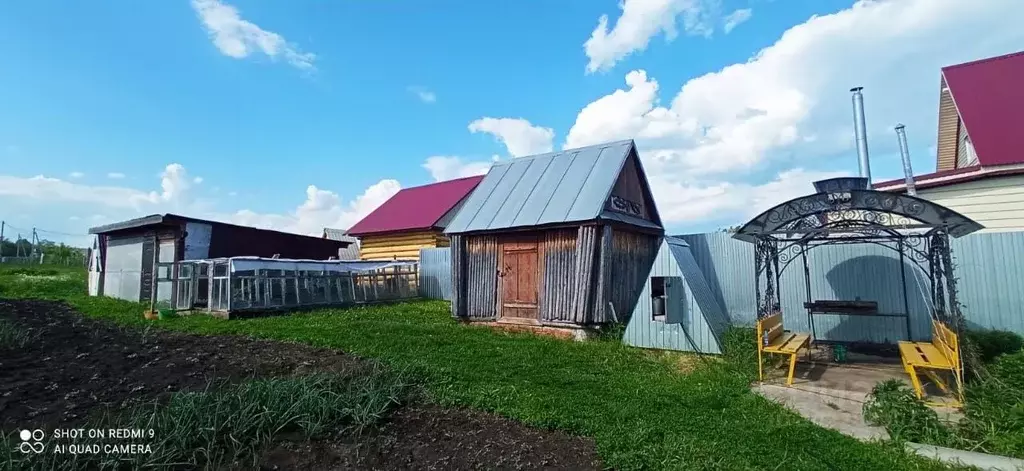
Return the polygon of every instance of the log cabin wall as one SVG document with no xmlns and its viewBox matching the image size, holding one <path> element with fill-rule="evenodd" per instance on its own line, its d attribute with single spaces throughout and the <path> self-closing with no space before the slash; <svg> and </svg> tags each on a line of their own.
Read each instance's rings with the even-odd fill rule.
<svg viewBox="0 0 1024 471">
<path fill-rule="evenodd" d="M 421 248 L 449 247 L 449 238 L 439 231 L 421 231 L 413 232 L 361 236 L 360 249 L 360 260 L 418 260 Z"/>
</svg>

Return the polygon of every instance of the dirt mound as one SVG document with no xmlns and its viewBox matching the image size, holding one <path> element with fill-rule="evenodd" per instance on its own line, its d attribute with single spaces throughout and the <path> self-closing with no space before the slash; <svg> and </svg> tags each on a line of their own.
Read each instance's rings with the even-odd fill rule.
<svg viewBox="0 0 1024 471">
<path fill-rule="evenodd" d="M 514 421 L 475 411 L 424 406 L 403 408 L 380 433 L 356 443 L 282 443 L 263 456 L 263 469 L 347 470 L 352 469 L 424 469 L 437 470 L 460 469 L 568 469 L 579 470 L 602 469 L 592 440 L 556 432 L 535 429 Z"/>
<path fill-rule="evenodd" d="M 230 336 L 204 336 L 163 331 L 122 328 L 113 324 L 86 318 L 64 303 L 30 300 L 0 300 L 0 317 L 29 332 L 34 341 L 23 348 L 0 350 L 0 433 L 23 428 L 69 428 L 83 423 L 89 414 L 135 401 L 152 400 L 170 392 L 205 388 L 215 381 L 311 373 L 351 371 L 369 367 L 367 362 L 341 352 L 304 345 Z M 533 428 L 496 416 L 472 411 L 419 405 L 399 409 L 379 430 L 351 440 L 289 443 L 274 445 L 261 457 L 264 469 L 600 469 L 593 440 Z"/>
<path fill-rule="evenodd" d="M 149 400 L 167 392 L 202 389 L 215 380 L 237 380 L 249 377 L 277 376 L 308 371 L 337 371 L 362 367 L 362 361 L 336 351 L 294 344 L 235 337 L 190 335 L 156 330 L 144 331 L 121 328 L 112 324 L 85 318 L 65 304 L 41 301 L 4 301 L 0 302 L 0 316 L 28 329 L 35 340 L 25 348 L 5 352 L 0 358 L 0 399 L 0 429 L 66 427 L 83 422 L 89 411 L 98 406 L 117 407 L 131 401 Z"/>
</svg>

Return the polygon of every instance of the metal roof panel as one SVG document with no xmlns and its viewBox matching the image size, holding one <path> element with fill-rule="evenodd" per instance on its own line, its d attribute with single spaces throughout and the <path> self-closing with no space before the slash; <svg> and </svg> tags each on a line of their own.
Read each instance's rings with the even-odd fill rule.
<svg viewBox="0 0 1024 471">
<path fill-rule="evenodd" d="M 597 150 L 597 158 L 566 218 L 570 220 L 583 220 L 592 219 L 594 214 L 600 213 L 603 209 L 610 194 L 626 161 L 632 146 L 631 142 L 614 144 Z"/>
</svg>

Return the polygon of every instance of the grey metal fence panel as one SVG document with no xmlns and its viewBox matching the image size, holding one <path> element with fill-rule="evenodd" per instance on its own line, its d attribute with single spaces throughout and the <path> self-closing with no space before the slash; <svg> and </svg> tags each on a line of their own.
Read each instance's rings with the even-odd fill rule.
<svg viewBox="0 0 1024 471">
<path fill-rule="evenodd" d="M 969 327 L 1008 330 L 1024 334 L 1024 232 L 970 234 L 952 242 L 955 270 L 963 311 Z M 864 245 L 841 245 L 816 248 L 808 254 L 808 264 L 811 274 L 811 299 L 860 299 L 878 301 L 880 312 L 893 313 L 903 312 L 903 292 L 901 286 L 898 253 L 881 247 Z M 679 236 L 688 242 L 699 267 L 734 324 L 749 325 L 754 324 L 753 245 L 730 238 L 731 234 L 719 232 Z M 814 316 L 815 331 L 819 338 L 835 340 L 889 342 L 908 338 L 906 324 L 903 318 L 870 318 L 851 316 Z M 906 270 L 907 303 L 911 317 L 910 338 L 924 340 L 930 338 L 930 307 L 927 278 L 914 263 L 904 261 Z M 798 257 L 781 276 L 781 295 L 785 323 L 788 329 L 805 331 L 811 328 L 802 304 L 806 299 L 802 262 Z"/>
<path fill-rule="evenodd" d="M 450 248 L 425 248 L 420 250 L 420 263 L 419 290 L 421 297 L 432 299 L 451 300 L 452 285 L 451 280 L 451 253 Z"/>
</svg>

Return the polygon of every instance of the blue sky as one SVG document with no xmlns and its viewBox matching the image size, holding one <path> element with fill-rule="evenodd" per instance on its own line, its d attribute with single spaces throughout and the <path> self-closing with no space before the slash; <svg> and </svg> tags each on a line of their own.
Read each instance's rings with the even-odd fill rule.
<svg viewBox="0 0 1024 471">
<path fill-rule="evenodd" d="M 670 232 L 696 232 L 738 223 L 784 199 L 807 192 L 813 179 L 856 172 L 848 88 L 865 85 L 874 180 L 900 177 L 893 124 L 906 122 L 916 171 L 933 171 L 939 67 L 1024 48 L 1024 34 L 1011 23 L 1023 6 L 1006 0 L 977 5 L 964 1 L 703 0 L 513 2 L 399 1 L 275 2 L 240 0 L 62 2 L 3 2 L 0 16 L 0 218 L 19 228 L 40 227 L 47 238 L 77 242 L 90 225 L 165 211 L 308 233 L 352 224 L 400 188 L 485 171 L 489 161 L 624 138 L 636 138 Z"/>
</svg>

